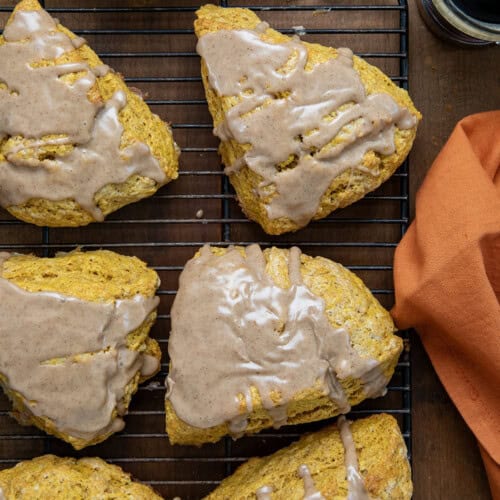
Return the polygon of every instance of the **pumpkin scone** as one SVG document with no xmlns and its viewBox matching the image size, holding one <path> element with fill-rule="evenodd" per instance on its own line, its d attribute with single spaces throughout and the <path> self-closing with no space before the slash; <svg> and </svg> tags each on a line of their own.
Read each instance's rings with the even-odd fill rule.
<svg viewBox="0 0 500 500">
<path fill-rule="evenodd" d="M 110 500 L 114 499 L 133 500 L 161 500 L 162 498 L 150 487 L 134 480 L 118 466 L 110 464 L 99 458 L 62 458 L 52 455 L 45 455 L 32 460 L 20 462 L 14 467 L 0 471 L 0 499 L 4 500 L 87 500 L 91 499 Z"/>
<path fill-rule="evenodd" d="M 69 443 L 76 449 L 98 443 L 125 427 L 123 417 L 139 384 L 159 371 L 161 354 L 158 343 L 148 335 L 155 320 L 159 299 L 155 295 L 159 282 L 158 274 L 137 258 L 101 250 L 90 252 L 76 251 L 50 258 L 0 253 L 0 384 L 13 404 L 12 414 L 22 425 L 33 425 Z"/>
<path fill-rule="evenodd" d="M 341 416 L 336 424 L 317 432 L 306 435 L 290 446 L 264 458 L 253 458 L 238 468 L 234 474 L 222 481 L 221 485 L 208 496 L 206 500 L 298 500 L 339 500 L 343 499 L 362 500 L 378 499 L 383 500 L 410 500 L 412 492 L 411 472 L 404 440 L 396 420 L 388 414 L 379 414 L 351 423 Z"/>
<path fill-rule="evenodd" d="M 421 115 L 415 108 L 407 92 L 395 85 L 385 74 L 344 48 L 339 49 L 303 42 L 297 37 L 286 36 L 272 29 L 248 9 L 219 7 L 206 5 L 197 11 L 195 30 L 198 37 L 197 51 L 202 58 L 201 71 L 208 103 L 214 123 L 214 132 L 221 140 L 219 151 L 243 211 L 269 234 L 280 234 L 300 229 L 311 221 L 323 218 L 336 209 L 352 204 L 387 180 L 404 160 L 410 151 Z"/>
<path fill-rule="evenodd" d="M 128 204 L 152 195 L 163 185 L 177 177 L 179 150 L 173 139 L 170 127 L 151 111 L 141 97 L 126 85 L 122 77 L 102 62 L 84 39 L 75 35 L 47 13 L 36 0 L 22 0 L 15 8 L 0 38 L 0 134 L 0 205 L 17 218 L 37 225 L 58 226 L 82 226 L 94 221 L 102 221 L 106 215 Z"/>
<path fill-rule="evenodd" d="M 169 340 L 170 370 L 167 379 L 166 412 L 166 428 L 171 443 L 197 445 L 217 441 L 227 434 L 235 438 L 271 427 L 322 420 L 348 411 L 363 400 L 385 394 L 387 384 L 393 373 L 402 349 L 402 339 L 394 335 L 395 327 L 390 316 L 359 278 L 341 265 L 322 257 L 315 258 L 302 254 L 298 248 L 284 249 L 272 248 L 262 251 L 257 244 L 247 247 L 218 248 L 205 246 L 186 265 L 180 276 L 179 288 L 171 312 L 172 329 Z"/>
</svg>

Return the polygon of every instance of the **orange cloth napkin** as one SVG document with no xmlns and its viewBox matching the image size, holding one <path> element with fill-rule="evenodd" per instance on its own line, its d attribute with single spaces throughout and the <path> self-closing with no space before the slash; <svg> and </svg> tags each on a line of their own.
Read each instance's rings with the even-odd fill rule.
<svg viewBox="0 0 500 500">
<path fill-rule="evenodd" d="M 419 333 L 425 348 L 446 390 L 479 441 L 494 499 L 500 499 L 500 111 L 471 115 L 459 122 L 443 149 L 436 159 L 417 195 L 415 219 L 396 250 L 394 268 L 396 304 L 391 311 L 399 328 L 414 327 Z"/>
</svg>

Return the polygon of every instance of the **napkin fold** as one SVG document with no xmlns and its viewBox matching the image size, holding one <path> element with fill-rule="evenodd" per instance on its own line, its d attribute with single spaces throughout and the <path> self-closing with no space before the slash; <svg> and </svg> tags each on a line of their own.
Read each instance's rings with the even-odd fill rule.
<svg viewBox="0 0 500 500">
<path fill-rule="evenodd" d="M 432 165 L 417 195 L 415 219 L 395 252 L 394 273 L 396 304 L 391 312 L 399 328 L 414 327 L 420 335 L 424 346 L 439 377 L 453 401 L 478 440 L 490 483 L 493 498 L 500 499 L 500 110 L 468 116 L 458 123 L 448 141 Z"/>
</svg>

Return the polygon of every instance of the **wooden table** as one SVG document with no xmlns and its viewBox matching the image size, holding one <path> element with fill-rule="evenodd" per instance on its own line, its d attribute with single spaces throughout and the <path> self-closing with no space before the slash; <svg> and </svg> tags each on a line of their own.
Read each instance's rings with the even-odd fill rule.
<svg viewBox="0 0 500 500">
<path fill-rule="evenodd" d="M 424 117 L 411 156 L 411 186 L 412 200 L 428 169 L 458 120 L 469 114 L 500 108 L 500 51 L 497 47 L 482 49 L 464 49 L 439 40 L 427 30 L 418 13 L 415 1 L 410 0 L 410 83 L 411 95 Z M 412 344 L 413 402 L 413 446 L 415 493 L 414 498 L 419 500 L 444 499 L 489 499 L 490 495 L 486 477 L 475 439 L 445 392 L 419 340 L 414 335 Z"/>
<path fill-rule="evenodd" d="M 457 120 L 471 113 L 500 107 L 498 74 L 499 52 L 494 49 L 466 50 L 440 42 L 427 31 L 418 15 L 414 2 L 410 0 L 410 93 L 424 116 L 411 156 L 411 201 L 432 162 Z M 413 471 L 416 500 L 469 499 L 488 499 L 488 488 L 475 440 L 444 392 L 416 336 L 412 338 L 413 408 Z M 111 217 L 115 223 L 95 224 L 86 228 L 49 230 L 50 253 L 81 243 L 112 245 L 118 242 L 167 241 L 220 241 L 225 237 L 221 225 L 183 223 L 182 219 L 192 219 L 201 207 L 206 218 L 234 217 L 238 220 L 244 216 L 232 200 L 224 213 L 221 200 L 202 198 L 205 193 L 219 192 L 222 178 L 217 175 L 185 175 L 161 191 L 160 196 L 123 209 Z M 223 478 L 235 465 L 221 461 L 230 445 L 221 443 L 196 450 L 170 447 L 163 438 L 163 416 L 158 412 L 153 415 L 132 414 L 127 419 L 127 437 L 115 436 L 87 452 L 105 457 L 150 456 L 164 457 L 166 462 L 144 463 L 118 462 L 125 468 L 143 480 L 192 481 Z M 397 225 L 356 223 L 315 224 L 289 237 L 269 238 L 255 225 L 242 220 L 231 224 L 231 239 L 241 241 L 389 241 L 394 246 L 385 248 L 312 247 L 305 249 L 310 253 L 321 254 L 352 265 L 377 263 L 381 270 L 356 270 L 371 288 L 384 289 L 392 287 L 391 266 L 393 248 L 401 233 Z M 181 12 L 177 16 L 92 13 L 79 14 L 68 11 L 56 15 L 73 29 L 155 28 L 184 29 L 192 26 L 193 12 Z M 0 435 L 15 436 L 0 442 L 0 459 L 21 459 L 49 452 L 65 455 L 73 453 L 69 447 L 55 439 L 48 439 L 32 428 L 23 429 L 7 416 L 8 402 L 0 395 Z M 144 34 L 130 39 L 109 33 L 104 35 L 84 35 L 99 52 L 194 51 L 194 39 L 183 34 L 150 36 Z M 213 149 L 217 144 L 208 125 L 204 130 L 180 126 L 174 130 L 176 139 L 185 150 L 180 163 L 183 171 L 220 170 L 218 156 Z M 110 58 L 105 61 L 129 77 L 199 75 L 198 62 L 195 57 L 145 58 Z M 115 249 L 127 253 L 135 253 L 153 265 L 174 267 L 161 271 L 163 287 L 171 291 L 177 287 L 178 268 L 193 254 L 193 247 L 149 247 L 140 245 Z M 24 251 L 41 251 L 42 229 L 27 225 L 14 225 L 11 217 L 0 211 L 0 244 L 25 244 Z M 200 82 L 189 80 L 182 83 L 172 81 L 136 84 L 158 100 L 204 99 Z M 340 11 L 323 15 L 270 12 L 262 12 L 262 17 L 279 26 L 344 26 Z M 397 33 L 388 36 L 375 34 L 369 38 L 348 34 L 335 35 L 325 44 L 350 45 L 359 52 L 382 50 L 390 44 L 396 53 L 399 45 Z M 152 106 L 162 117 L 178 124 L 189 122 L 209 123 L 210 118 L 203 102 L 187 107 L 165 103 Z M 398 219 L 398 203 L 375 200 L 363 201 L 340 212 L 337 217 L 357 218 L 372 217 Z M 266 438 L 242 439 L 233 446 L 233 453 L 241 457 L 272 451 L 296 438 L 284 434 Z M 96 0 L 81 2 L 66 0 L 46 0 L 48 7 L 84 5 L 88 7 L 172 5 L 196 5 L 196 0 L 183 2 Z M 398 12 L 354 14 L 348 20 L 356 25 L 379 28 L 381 15 L 397 30 L 399 21 Z M 142 391 L 134 399 L 132 410 L 161 410 L 163 391 Z M 166 343 L 169 326 L 168 314 L 172 296 L 162 296 L 161 318 L 152 335 Z M 201 487 L 168 483 L 157 487 L 166 494 L 195 498 Z M 399 177 L 394 177 L 376 192 L 387 196 L 399 194 Z M 398 60 L 370 59 L 394 76 L 399 69 Z M 192 456 L 219 457 L 219 462 L 176 462 L 175 458 Z M 135 223 L 139 219 L 162 219 L 177 219 L 177 224 Z M 278 4 L 276 0 L 239 0 L 233 4 Z M 339 2 L 303 0 L 302 5 L 331 5 Z M 391 305 L 391 295 L 376 295 L 387 308 Z M 391 0 L 354 1 L 343 4 L 386 3 Z M 390 407 L 399 395 L 392 392 L 385 400 Z M 137 438 L 133 433 L 142 433 L 146 430 L 151 433 L 149 438 Z M 201 194 L 197 199 L 181 198 L 187 193 Z M 189 150 L 192 145 L 208 148 L 202 151 Z M 320 42 L 327 39 L 314 35 L 309 38 Z M 2 25 L 8 14 L 4 11 L 0 16 Z M 7 0 L 6 4 L 14 6 L 15 0 Z"/>
</svg>

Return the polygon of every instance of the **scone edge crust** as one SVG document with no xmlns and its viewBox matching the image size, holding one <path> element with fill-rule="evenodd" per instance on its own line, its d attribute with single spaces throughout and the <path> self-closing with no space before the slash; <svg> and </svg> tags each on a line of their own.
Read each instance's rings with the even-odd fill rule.
<svg viewBox="0 0 500 500">
<path fill-rule="evenodd" d="M 317 220 L 325 217 L 334 210 L 350 205 L 375 189 L 389 178 L 401 164 L 409 153 L 415 137 L 417 126 L 403 131 L 397 128 L 394 138 L 396 152 L 388 156 L 382 156 L 370 151 L 363 157 L 363 165 L 371 171 L 378 170 L 380 175 L 375 176 L 370 173 L 354 169 L 348 169 L 336 177 L 322 196 L 318 209 L 312 220 Z M 302 226 L 287 218 L 269 219 L 266 207 L 267 198 L 257 198 L 254 193 L 262 180 L 261 176 L 244 164 L 241 169 L 230 174 L 230 180 L 237 192 L 239 203 L 247 217 L 259 223 L 267 234 L 276 235 L 299 230 Z M 262 21 L 251 10 L 239 8 L 222 8 L 212 5 L 205 5 L 197 11 L 197 18 L 194 23 L 196 35 L 200 38 L 205 34 L 222 30 L 253 29 Z M 390 79 L 379 69 L 355 55 L 354 66 L 361 78 L 367 94 L 382 92 L 390 95 L 399 105 L 408 109 L 419 121 L 421 117 L 406 91 L 394 85 Z M 210 86 L 206 64 L 201 60 L 201 72 L 208 104 L 215 126 L 223 122 L 225 113 L 237 102 L 237 97 L 219 96 Z M 219 149 L 224 165 L 230 165 L 244 154 L 249 147 L 232 140 L 220 143 Z M 336 57 L 337 50 L 330 47 L 303 42 L 309 53 L 308 65 L 314 65 Z M 286 42 L 290 38 L 270 28 L 261 37 L 272 43 Z"/>
</svg>

